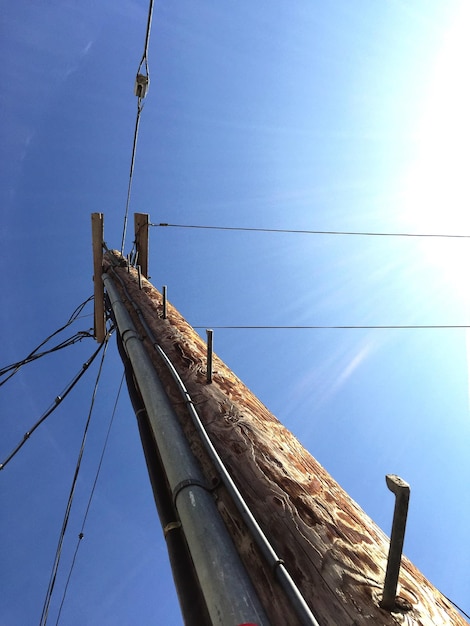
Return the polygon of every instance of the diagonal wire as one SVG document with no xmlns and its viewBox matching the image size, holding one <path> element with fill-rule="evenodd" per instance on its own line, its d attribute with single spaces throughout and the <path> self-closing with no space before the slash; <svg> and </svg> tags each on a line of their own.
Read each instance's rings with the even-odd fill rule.
<svg viewBox="0 0 470 626">
<path fill-rule="evenodd" d="M 93 410 L 95 400 L 109 341 L 110 333 L 108 333 L 103 342 L 104 348 L 92 395 L 91 403 L 84 431 L 71 487 L 57 547 L 48 587 L 40 619 L 40 626 L 46 626 L 50 604 L 57 576 L 65 534 L 67 528 L 79 473 L 87 436 L 89 426 Z"/>
<path fill-rule="evenodd" d="M 461 608 L 456 603 L 441 592 L 444 597 L 445 598 L 465 617 L 470 620 L 470 615 L 468 614 Z"/>
<path fill-rule="evenodd" d="M 65 324 L 55 331 L 34 348 L 25 358 L 9 366 L 6 366 L 0 369 L 0 376 L 3 376 L 11 371 L 10 375 L 0 382 L 0 386 L 1 386 L 14 376 L 23 365 L 44 355 L 54 351 L 54 349 L 38 354 L 38 351 L 54 337 L 63 331 L 81 317 L 80 314 L 84 308 L 93 298 L 93 296 L 91 296 L 78 306 L 73 312 Z M 77 335 L 83 334 L 83 339 L 88 333 L 84 332 L 82 333 L 77 333 Z M 56 350 L 63 346 L 60 343 Z"/>
<path fill-rule="evenodd" d="M 147 27 L 143 55 L 139 67 L 139 72 L 144 62 L 146 67 L 147 77 L 148 75 L 148 52 L 150 36 L 151 26 L 152 21 L 153 9 L 154 0 L 150 0 L 149 8 L 148 13 Z"/>
<path fill-rule="evenodd" d="M 286 229 L 239 227 L 228 227 L 204 225 L 170 224 L 172 223 L 150 223 L 149 226 L 158 227 L 168 227 L 186 229 L 200 229 L 224 231 L 229 231 L 279 233 L 325 235 L 365 236 L 390 237 L 401 237 L 434 238 L 451 238 L 470 239 L 470 235 L 466 234 L 419 233 L 399 232 L 354 231 L 320 230 L 308 230 Z"/>
<path fill-rule="evenodd" d="M 139 97 L 137 104 L 137 113 L 135 125 L 133 144 L 129 177 L 127 196 L 125 211 L 124 221 L 121 245 L 121 255 L 123 255 L 127 228 L 128 216 L 131 194 L 134 170 L 138 134 L 141 114 L 143 107 L 142 98 Z"/>
<path fill-rule="evenodd" d="M 8 372 L 12 372 L 2 380 L 0 382 L 0 387 L 2 386 L 16 374 L 22 366 L 26 365 L 47 355 L 58 351 L 81 341 L 85 338 L 93 338 L 91 331 L 79 331 L 71 336 L 50 348 L 41 352 L 30 353 L 27 357 L 22 360 L 0 369 L 0 377 L 5 376 Z"/>
<path fill-rule="evenodd" d="M 105 439 L 97 470 L 82 523 L 70 568 L 59 609 L 56 622 L 56 626 L 58 626 L 62 610 L 75 564 L 79 547 L 84 536 L 84 531 L 88 515 L 98 480 L 100 473 L 110 434 L 114 419 L 123 384 L 125 374 L 123 373 L 117 394 L 112 414 Z"/>
<path fill-rule="evenodd" d="M 75 386 L 87 370 L 103 347 L 106 340 L 101 343 L 92 355 L 83 365 L 81 369 L 74 377 L 61 393 L 60 395 L 56 396 L 54 403 L 46 411 L 40 418 L 24 435 L 22 440 L 10 453 L 2 463 L 0 463 L 0 470 L 3 470 L 6 466 L 20 450 L 33 433 L 56 409 Z"/>
<path fill-rule="evenodd" d="M 229 329 L 252 330 L 271 330 L 275 329 L 290 330 L 315 329 L 328 329 L 349 330 L 372 329 L 399 330 L 408 329 L 412 330 L 417 329 L 466 329 L 470 328 L 470 324 L 462 325 L 413 325 L 408 325 L 300 325 L 296 326 L 280 325 L 229 325 L 209 326 L 193 325 L 192 328 L 197 329 Z"/>
<path fill-rule="evenodd" d="M 121 246 L 121 255 L 123 255 L 124 251 L 130 202 L 134 170 L 136 152 L 138 135 L 139 130 L 140 118 L 143 108 L 143 98 L 145 97 L 145 93 L 142 95 L 138 95 L 137 110 L 132 152 L 127 196 L 124 219 Z M 148 51 L 153 10 L 153 0 L 150 0 L 148 14 L 147 27 L 143 55 L 137 71 L 137 78 L 143 65 L 145 65 L 145 75 L 147 79 L 147 86 L 149 81 L 148 55 Z"/>
</svg>

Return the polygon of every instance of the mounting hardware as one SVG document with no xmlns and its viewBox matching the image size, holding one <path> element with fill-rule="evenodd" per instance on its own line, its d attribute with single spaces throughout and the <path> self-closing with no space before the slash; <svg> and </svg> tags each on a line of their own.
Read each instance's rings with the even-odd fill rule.
<svg viewBox="0 0 470 626">
<path fill-rule="evenodd" d="M 207 339 L 207 364 L 206 369 L 207 383 L 212 383 L 212 367 L 213 345 L 213 329 L 206 329 Z"/>
<path fill-rule="evenodd" d="M 162 315 L 163 319 L 167 319 L 167 287 L 165 284 L 162 288 Z"/>
<path fill-rule="evenodd" d="M 149 76 L 138 73 L 136 79 L 134 88 L 134 92 L 137 97 L 141 99 L 145 98 L 148 91 L 149 85 Z"/>
<path fill-rule="evenodd" d="M 410 493 L 410 487 L 406 482 L 396 475 L 386 475 L 386 482 L 387 486 L 396 496 L 389 551 L 382 599 L 380 602 L 380 607 L 391 612 L 397 608 L 396 595 L 401 562 Z"/>
</svg>

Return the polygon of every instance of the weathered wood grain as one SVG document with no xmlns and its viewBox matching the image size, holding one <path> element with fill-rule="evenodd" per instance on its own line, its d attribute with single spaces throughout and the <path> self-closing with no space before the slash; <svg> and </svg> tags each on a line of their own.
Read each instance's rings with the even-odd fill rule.
<svg viewBox="0 0 470 626">
<path fill-rule="evenodd" d="M 166 320 L 161 319 L 161 294 L 143 278 L 143 289 L 139 290 L 135 270 L 117 269 L 132 299 L 136 301 L 153 333 L 179 373 L 215 446 L 259 523 L 280 556 L 322 626 L 370 625 L 463 626 L 467 623 L 452 606 L 407 559 L 403 559 L 398 591 L 404 605 L 409 604 L 412 610 L 389 613 L 378 606 L 383 585 L 388 549 L 388 538 L 285 427 L 267 409 L 215 354 L 213 358 L 213 383 L 206 383 L 206 344 L 169 303 Z M 218 505 L 274 625 L 297 624 L 289 604 L 263 560 L 223 488 L 217 487 Z M 194 452 L 200 462 L 210 484 L 217 484 L 217 476 L 191 423 L 180 395 L 158 358 L 150 342 L 145 339 L 151 357 L 174 404 Z M 144 333 L 131 305 L 127 305 L 136 325 Z M 109 252 L 105 259 L 105 269 L 109 264 Z"/>
</svg>

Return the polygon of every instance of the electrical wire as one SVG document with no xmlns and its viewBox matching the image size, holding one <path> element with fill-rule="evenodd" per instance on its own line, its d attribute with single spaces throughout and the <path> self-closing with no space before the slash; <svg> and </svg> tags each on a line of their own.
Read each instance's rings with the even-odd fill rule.
<svg viewBox="0 0 470 626">
<path fill-rule="evenodd" d="M 316 235 L 332 235 L 355 236 L 397 237 L 441 238 L 449 238 L 470 239 L 470 235 L 462 234 L 423 233 L 395 232 L 354 231 L 320 230 L 308 230 L 286 229 L 239 227 L 228 227 L 204 225 L 170 224 L 172 223 L 149 223 L 149 226 L 191 229 L 202 229 L 224 231 L 258 232 L 273 233 L 307 234 Z"/>
<path fill-rule="evenodd" d="M 74 496 L 84 450 L 98 387 L 109 342 L 110 333 L 108 333 L 102 343 L 104 348 L 92 395 L 91 402 L 79 452 L 73 478 L 65 513 L 59 538 L 54 561 L 40 621 L 40 626 L 46 626 L 50 604 L 57 576 L 65 533 L 67 528 Z"/>
<path fill-rule="evenodd" d="M 148 13 L 147 27 L 145 39 L 144 50 L 142 58 L 139 66 L 138 73 L 145 63 L 146 72 L 148 77 L 148 52 L 150 37 L 151 26 L 153 13 L 153 8 L 154 0 L 150 0 L 149 8 Z"/>
<path fill-rule="evenodd" d="M 142 97 L 141 99 L 139 96 L 137 104 L 137 113 L 135 125 L 134 135 L 130 169 L 126 204 L 121 245 L 121 254 L 124 254 L 124 249 L 126 236 L 128 217 L 130 202 L 133 178 L 135 161 L 137 143 L 140 120 L 141 113 L 143 109 Z"/>
<path fill-rule="evenodd" d="M 0 369 L 0 377 L 5 375 L 11 371 L 10 375 L 0 382 L 0 387 L 15 375 L 22 366 L 46 355 L 74 344 L 86 337 L 93 337 L 92 331 L 80 331 L 68 339 L 58 344 L 53 348 L 38 354 L 38 351 L 54 337 L 59 334 L 72 324 L 83 316 L 80 315 L 84 308 L 94 297 L 90 296 L 75 309 L 65 324 L 55 331 L 45 339 L 37 346 L 22 360 Z"/>
<path fill-rule="evenodd" d="M 454 602 L 444 594 L 441 593 L 443 592 L 440 592 L 446 600 L 448 600 L 463 616 L 470 620 L 470 615 L 468 614 Z"/>
<path fill-rule="evenodd" d="M 137 104 L 137 111 L 134 134 L 130 170 L 127 195 L 121 245 L 121 254 L 124 255 L 124 250 L 131 194 L 136 153 L 140 119 L 141 114 L 144 106 L 143 101 L 145 97 L 149 82 L 148 51 L 153 11 L 154 0 L 150 0 L 144 48 L 143 54 L 137 71 L 136 84 L 136 94 L 138 99 Z M 143 78 L 146 86 L 145 91 L 141 91 L 137 89 L 139 82 L 139 78 Z M 145 66 L 145 74 L 141 74 L 142 66 Z"/>
<path fill-rule="evenodd" d="M 389 329 L 396 330 L 408 329 L 412 330 L 417 329 L 466 329 L 470 328 L 470 324 L 462 325 L 413 325 L 408 325 L 304 325 L 294 325 L 290 326 L 284 325 L 219 325 L 221 326 L 207 325 L 203 326 L 199 325 L 191 325 L 195 329 L 229 329 L 256 330 L 289 329 L 295 330 L 310 329 L 337 329 L 341 330 L 372 329 Z"/>
<path fill-rule="evenodd" d="M 0 470 L 3 470 L 5 467 L 14 457 L 20 450 L 33 433 L 57 408 L 75 386 L 87 370 L 103 347 L 107 338 L 105 338 L 92 355 L 82 366 L 80 370 L 73 378 L 59 395 L 57 395 L 53 403 L 40 418 L 24 435 L 22 440 L 10 453 L 2 463 L 0 463 Z M 112 333 L 112 328 L 108 334 Z"/>
<path fill-rule="evenodd" d="M 109 438 L 121 392 L 125 376 L 125 373 L 123 373 L 117 394 L 107 432 L 103 446 L 95 477 L 86 508 L 73 557 L 70 568 L 59 609 L 56 622 L 56 626 L 58 626 L 62 610 L 75 564 L 77 555 L 82 538 L 83 540 L 86 522 L 93 498 L 100 473 Z"/>
<path fill-rule="evenodd" d="M 0 369 L 0 376 L 3 376 L 9 372 L 12 371 L 4 380 L 0 381 L 0 387 L 4 385 L 9 380 L 18 372 L 21 367 L 45 356 L 75 344 L 86 338 L 93 338 L 93 335 L 91 331 L 80 331 L 57 344 L 48 350 L 41 352 L 32 353 L 22 360 Z"/>
</svg>

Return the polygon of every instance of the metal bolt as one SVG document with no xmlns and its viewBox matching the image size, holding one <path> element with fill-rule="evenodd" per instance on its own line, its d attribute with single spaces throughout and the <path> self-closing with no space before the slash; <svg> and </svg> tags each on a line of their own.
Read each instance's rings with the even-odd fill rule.
<svg viewBox="0 0 470 626">
<path fill-rule="evenodd" d="M 392 611 L 396 608 L 396 594 L 400 569 L 409 502 L 410 492 L 410 486 L 398 476 L 394 475 L 386 475 L 386 483 L 388 487 L 396 496 L 389 550 L 387 566 L 382 599 L 380 603 L 381 608 Z"/>
<path fill-rule="evenodd" d="M 207 378 L 207 383 L 212 383 L 212 367 L 213 345 L 213 329 L 206 329 L 207 337 L 207 370 L 206 374 Z"/>
<path fill-rule="evenodd" d="M 167 287 L 165 284 L 162 288 L 162 315 L 163 319 L 167 319 Z"/>
</svg>

